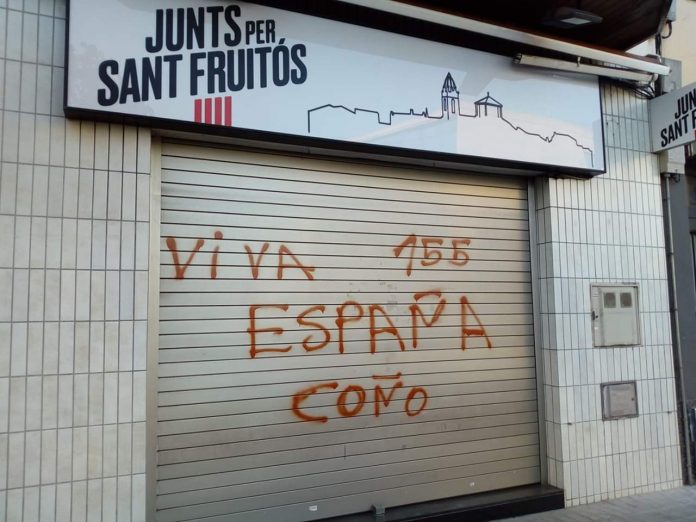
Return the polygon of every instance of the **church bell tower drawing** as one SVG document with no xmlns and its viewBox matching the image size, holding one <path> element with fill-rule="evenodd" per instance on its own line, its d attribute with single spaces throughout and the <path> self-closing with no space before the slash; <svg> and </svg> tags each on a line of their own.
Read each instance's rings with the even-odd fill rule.
<svg viewBox="0 0 696 522">
<path fill-rule="evenodd" d="M 451 73 L 448 73 L 444 81 L 441 93 L 442 105 L 442 113 L 447 116 L 447 119 L 458 116 L 460 108 L 459 92 Z"/>
</svg>

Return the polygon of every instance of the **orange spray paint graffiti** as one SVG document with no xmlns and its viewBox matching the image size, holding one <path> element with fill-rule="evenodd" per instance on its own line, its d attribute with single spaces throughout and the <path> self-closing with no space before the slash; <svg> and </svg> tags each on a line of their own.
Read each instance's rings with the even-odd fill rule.
<svg viewBox="0 0 696 522">
<path fill-rule="evenodd" d="M 179 253 L 177 249 L 177 243 L 175 238 L 171 237 L 167 237 L 165 242 L 167 247 L 171 252 L 175 270 L 175 279 L 183 279 L 187 269 L 190 265 L 196 253 L 201 249 L 204 244 L 204 239 L 197 239 L 193 249 L 185 263 L 182 266 L 180 262 Z"/>
<path fill-rule="evenodd" d="M 329 311 L 326 305 L 315 305 L 290 314 L 298 326 L 313 330 L 317 333 L 308 335 L 299 343 L 306 352 L 315 352 L 326 349 L 334 342 L 340 355 L 346 353 L 346 331 L 349 324 L 355 325 L 351 330 L 366 331 L 370 354 L 378 353 L 379 343 L 391 339 L 396 342 L 401 352 L 405 350 L 408 337 L 404 337 L 388 311 L 379 304 L 364 305 L 349 299 L 336 308 L 335 329 L 330 329 L 326 323 L 321 321 L 323 315 Z M 414 349 L 418 348 L 420 341 L 420 333 L 423 328 L 431 328 L 442 321 L 449 303 L 438 289 L 414 294 L 412 304 L 407 308 L 410 312 L 410 323 L 407 327 L 411 334 L 411 342 Z M 265 309 L 274 309 L 289 313 L 291 307 L 287 304 L 261 304 L 249 306 L 249 316 L 250 354 L 252 358 L 263 353 L 287 353 L 293 349 L 292 345 L 270 348 L 259 348 L 258 334 L 269 333 L 276 337 L 282 337 L 286 330 L 278 325 L 259 327 L 259 321 L 280 321 L 284 318 L 264 318 L 258 316 L 258 311 Z M 474 338 L 482 338 L 488 348 L 492 348 L 492 342 L 483 323 L 466 296 L 461 296 L 457 307 L 460 330 L 461 349 L 466 349 L 468 340 Z M 436 298 L 432 315 L 428 316 L 422 309 L 425 298 Z M 363 337 L 353 343 L 364 343 Z M 367 305 L 367 316 L 364 312 Z M 452 303 L 450 309 L 456 304 Z"/>
<path fill-rule="evenodd" d="M 457 299 L 445 297 L 442 289 L 433 289 L 413 294 L 405 315 L 395 315 L 394 309 L 379 303 L 363 303 L 350 299 L 335 307 L 335 316 L 329 315 L 334 309 L 324 304 L 314 304 L 294 312 L 289 304 L 251 304 L 248 309 L 249 356 L 254 359 L 262 355 L 274 356 L 291 352 L 297 346 L 281 342 L 290 333 L 277 322 L 287 318 L 260 317 L 262 311 L 289 312 L 300 329 L 307 329 L 308 335 L 294 343 L 308 354 L 326 350 L 334 343 L 338 354 L 346 353 L 346 333 L 351 329 L 350 345 L 369 352 L 375 354 L 382 342 L 396 343 L 401 351 L 405 351 L 408 338 L 403 336 L 400 329 L 407 328 L 413 350 L 420 347 L 425 330 L 442 324 L 449 325 L 445 320 L 454 316 L 459 322 L 461 349 L 466 350 L 472 340 L 478 338 L 489 349 L 494 346 L 485 326 L 466 295 L 459 295 Z M 343 383 L 333 380 L 305 387 L 291 397 L 291 411 L 300 421 L 324 424 L 335 418 L 348 418 L 364 415 L 379 417 L 386 412 L 395 413 L 397 406 L 408 417 L 418 416 L 428 407 L 429 395 L 424 386 L 406 386 L 401 371 L 387 375 L 373 375 L 371 384 Z M 411 278 L 415 266 L 426 268 L 444 264 L 461 267 L 469 262 L 470 239 L 460 238 L 422 237 L 411 234 L 392 250 L 394 257 L 406 260 L 405 273 Z M 304 262 L 285 244 L 278 244 L 275 280 L 283 280 L 290 269 L 299 270 L 306 280 L 314 282 L 316 269 Z M 184 261 L 175 237 L 167 237 L 164 242 L 171 254 L 176 279 L 183 279 L 206 242 L 203 238 L 197 238 Z M 243 245 L 252 279 L 258 281 L 272 245 L 264 241 L 256 254 L 250 245 Z M 210 251 L 210 279 L 217 279 L 220 274 L 221 247 L 217 242 Z M 317 401 L 317 396 L 333 393 L 327 412 L 326 400 Z M 213 241 L 223 241 L 223 232 L 214 230 Z M 263 335 L 276 342 L 264 344 L 258 337 Z M 406 326 L 393 318 L 406 317 Z M 365 332 L 362 337 L 354 338 L 354 332 Z"/>
<path fill-rule="evenodd" d="M 469 260 L 469 254 L 461 247 L 470 245 L 470 239 L 462 238 L 455 238 L 449 239 L 451 246 L 451 256 L 447 258 L 445 248 L 433 248 L 432 245 L 442 247 L 445 243 L 445 238 L 427 237 L 421 237 L 420 240 L 422 252 L 422 257 L 419 264 L 423 267 L 428 267 L 436 265 L 443 261 L 447 261 L 449 264 L 460 267 L 466 265 Z M 408 277 L 412 276 L 413 264 L 418 246 L 418 238 L 415 234 L 411 234 L 404 239 L 398 246 L 394 247 L 393 252 L 395 257 L 400 258 L 408 247 L 408 259 L 405 270 Z"/>
<path fill-rule="evenodd" d="M 334 409 L 338 418 L 348 418 L 357 416 L 363 411 L 370 398 L 374 406 L 372 414 L 376 419 L 383 413 L 382 407 L 388 409 L 395 397 L 401 390 L 406 391 L 401 372 L 394 375 L 373 375 L 371 380 L 379 382 L 390 380 L 396 381 L 386 396 L 380 384 L 375 384 L 371 389 L 370 385 L 348 384 L 342 387 L 340 383 L 336 381 L 326 382 L 304 388 L 293 395 L 291 403 L 291 410 L 298 419 L 308 422 L 325 423 L 330 421 L 329 413 Z M 428 393 L 423 387 L 418 386 L 408 388 L 408 392 L 399 399 L 402 403 L 401 410 L 407 417 L 414 417 L 420 415 L 426 407 L 428 402 Z M 336 391 L 341 389 L 334 401 L 330 406 L 314 405 L 309 401 L 320 392 Z M 310 408 L 315 411 L 321 409 L 322 414 L 314 414 L 307 412 Z"/>
<path fill-rule="evenodd" d="M 414 294 L 414 299 L 416 302 L 409 307 L 411 312 L 412 326 L 412 341 L 414 350 L 418 345 L 418 329 L 417 318 L 420 316 L 424 325 L 427 327 L 432 327 L 438 320 L 442 314 L 446 305 L 446 300 L 442 297 L 442 293 L 439 291 L 432 291 L 428 292 L 423 292 Z M 430 320 L 427 319 L 424 314 L 418 303 L 422 298 L 432 296 L 437 297 L 439 300 L 436 308 Z"/>
</svg>

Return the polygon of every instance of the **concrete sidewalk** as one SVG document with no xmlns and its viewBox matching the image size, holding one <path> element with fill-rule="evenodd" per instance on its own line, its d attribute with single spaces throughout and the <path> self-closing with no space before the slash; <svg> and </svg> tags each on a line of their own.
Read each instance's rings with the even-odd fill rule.
<svg viewBox="0 0 696 522">
<path fill-rule="evenodd" d="M 660 492 L 634 496 L 542 513 L 511 518 L 505 521 L 524 522 L 594 522 L 598 521 L 653 522 L 696 522 L 696 487 L 683 487 Z"/>
</svg>

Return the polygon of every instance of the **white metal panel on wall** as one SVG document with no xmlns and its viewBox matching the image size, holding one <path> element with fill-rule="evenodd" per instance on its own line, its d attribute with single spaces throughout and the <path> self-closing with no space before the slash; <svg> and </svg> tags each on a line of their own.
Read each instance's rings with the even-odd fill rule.
<svg viewBox="0 0 696 522">
<path fill-rule="evenodd" d="M 540 478 L 526 180 L 443 173 L 238 151 L 166 142 L 162 149 L 162 202 L 157 460 L 158 520 L 309 520 L 367 510 L 374 504 L 393 506 L 538 482 Z"/>
</svg>

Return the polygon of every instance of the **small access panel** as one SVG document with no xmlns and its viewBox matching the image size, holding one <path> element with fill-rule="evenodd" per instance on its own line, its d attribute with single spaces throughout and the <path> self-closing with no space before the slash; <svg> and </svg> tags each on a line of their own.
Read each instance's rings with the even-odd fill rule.
<svg viewBox="0 0 696 522">
<path fill-rule="evenodd" d="M 593 347 L 632 346 L 640 345 L 641 341 L 638 284 L 592 284 L 591 289 L 593 340 Z"/>
</svg>

